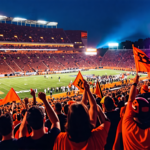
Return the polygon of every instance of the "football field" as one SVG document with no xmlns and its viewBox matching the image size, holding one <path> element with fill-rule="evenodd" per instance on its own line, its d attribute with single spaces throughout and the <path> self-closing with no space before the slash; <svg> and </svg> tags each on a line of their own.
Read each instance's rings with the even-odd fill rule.
<svg viewBox="0 0 150 150">
<path fill-rule="evenodd" d="M 70 85 L 69 84 L 72 79 L 72 83 L 78 73 L 79 72 L 75 72 L 75 73 L 55 74 L 46 75 L 48 76 L 48 78 L 44 78 L 44 75 L 29 76 L 17 77 L 4 78 L 0 78 L 0 99 L 4 98 L 12 86 L 18 94 L 20 98 L 31 97 L 31 96 L 29 93 L 30 89 L 37 89 L 38 92 L 44 92 L 44 89 L 50 87 L 48 88 L 54 87 L 58 87 Z M 99 75 L 106 75 L 104 74 L 111 75 L 118 75 L 121 73 L 126 72 L 124 71 L 113 70 L 103 69 L 97 69 L 95 70 L 83 71 L 81 72 L 84 77 L 87 75 L 92 76 L 92 74 Z M 60 77 L 60 83 L 59 81 L 58 77 Z M 128 77 L 133 78 L 133 76 L 130 76 Z M 49 93 L 46 94 L 49 95 Z M 55 94 L 54 92 L 53 94 Z M 37 94 L 36 95 L 37 97 Z"/>
</svg>

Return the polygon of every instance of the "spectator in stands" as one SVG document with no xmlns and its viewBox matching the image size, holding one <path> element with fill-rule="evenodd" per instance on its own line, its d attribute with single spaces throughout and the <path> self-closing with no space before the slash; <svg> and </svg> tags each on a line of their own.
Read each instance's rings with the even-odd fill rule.
<svg viewBox="0 0 150 150">
<path fill-rule="evenodd" d="M 149 112 L 150 114 L 149 107 L 149 103 L 146 99 L 142 98 L 134 98 L 136 97 L 136 93 L 137 85 L 139 81 L 139 77 L 137 74 L 136 76 L 133 81 L 134 81 L 134 84 L 131 86 L 129 98 L 125 113 L 123 119 L 122 126 L 122 130 L 123 142 L 124 150 L 130 150 L 128 149 L 137 150 L 146 150 L 150 149 L 150 141 L 149 143 L 150 135 L 150 121 Z"/>
<path fill-rule="evenodd" d="M 18 112 L 16 119 L 13 123 L 13 125 L 14 127 L 21 122 L 21 116 Z"/>
<path fill-rule="evenodd" d="M 43 102 L 46 108 L 47 113 L 50 121 L 51 121 L 52 125 L 51 130 L 47 133 L 49 134 L 45 134 L 44 129 L 44 124 L 43 119 L 44 121 L 44 116 L 43 112 L 39 107 L 35 106 L 31 107 L 26 113 L 21 125 L 20 130 L 20 136 L 19 134 L 20 140 L 19 138 L 20 148 L 23 149 L 52 149 L 55 139 L 60 132 L 60 125 L 59 120 L 56 113 L 55 113 L 53 109 L 50 105 L 48 101 L 46 100 L 46 96 L 44 93 L 40 92 L 38 95 L 38 96 Z M 26 136 L 26 134 L 27 127 L 26 120 L 30 126 L 32 130 L 32 135 L 28 137 L 24 137 Z"/>
<path fill-rule="evenodd" d="M 3 115 L 0 117 L 0 133 L 2 136 L 2 141 L 0 141 L 0 150 L 10 150 L 8 149 L 17 150 L 18 148 L 18 144 L 16 139 L 13 139 L 13 135 L 12 131 L 13 125 L 13 119 L 11 114 L 9 113 L 7 113 Z"/>
<path fill-rule="evenodd" d="M 64 113 L 67 117 L 68 113 L 69 105 L 67 103 L 64 107 Z"/>
<path fill-rule="evenodd" d="M 141 94 L 138 94 L 137 97 L 142 97 L 148 100 L 149 102 L 150 100 L 150 93 L 147 85 L 144 84 L 141 88 L 140 92 L 141 90 Z"/>
<path fill-rule="evenodd" d="M 100 107 L 96 105 L 96 101 L 91 93 L 89 89 L 89 86 L 86 81 L 84 81 L 84 85 L 85 89 L 84 93 L 88 93 L 87 94 L 89 101 L 90 107 L 89 112 L 87 107 L 84 103 L 87 101 L 86 96 L 83 96 L 82 102 L 74 103 L 69 106 L 68 114 L 67 118 L 66 131 L 68 131 L 64 133 L 60 133 L 56 139 L 53 149 L 57 150 L 66 149 L 99 149 L 99 150 L 103 149 L 105 144 L 106 144 L 107 135 L 109 130 L 110 124 L 110 122 L 105 120 L 107 119 L 102 112 Z M 96 126 L 97 116 L 97 111 L 99 117 L 102 124 L 98 127 L 95 129 L 92 128 Z"/>
<path fill-rule="evenodd" d="M 57 102 L 55 105 L 55 110 L 60 122 L 61 132 L 65 132 L 65 126 L 67 119 L 67 118 L 62 112 L 62 107 L 61 103 Z"/>
<path fill-rule="evenodd" d="M 105 150 L 109 150 L 112 149 L 115 138 L 117 126 L 119 122 L 120 118 L 119 110 L 114 110 L 114 103 L 112 99 L 112 97 L 111 99 L 108 95 L 107 98 L 106 96 L 104 100 L 103 109 L 104 111 L 106 116 L 107 116 L 111 123 L 110 129 L 108 133 L 107 142 L 105 146 Z"/>
</svg>

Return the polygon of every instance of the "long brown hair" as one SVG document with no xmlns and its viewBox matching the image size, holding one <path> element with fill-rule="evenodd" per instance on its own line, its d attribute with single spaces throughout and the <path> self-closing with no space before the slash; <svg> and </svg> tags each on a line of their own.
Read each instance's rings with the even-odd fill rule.
<svg viewBox="0 0 150 150">
<path fill-rule="evenodd" d="M 67 121 L 66 126 L 66 130 L 68 133 L 69 139 L 72 141 L 77 143 L 82 142 L 88 140 L 88 138 L 89 138 L 91 134 L 91 130 L 93 129 L 93 126 L 91 125 L 89 116 L 87 107 L 83 104 L 81 103 L 75 103 L 69 106 Z"/>
</svg>

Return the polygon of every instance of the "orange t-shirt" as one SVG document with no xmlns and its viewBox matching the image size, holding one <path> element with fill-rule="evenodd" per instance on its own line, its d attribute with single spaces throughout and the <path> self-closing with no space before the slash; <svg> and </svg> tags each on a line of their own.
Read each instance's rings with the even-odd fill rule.
<svg viewBox="0 0 150 150">
<path fill-rule="evenodd" d="M 122 142 L 122 118 L 121 118 L 118 124 L 116 133 L 115 142 L 114 142 L 112 150 L 121 150 L 123 146 L 121 145 L 123 145 Z"/>
<path fill-rule="evenodd" d="M 95 129 L 94 128 L 91 132 L 91 136 L 88 140 L 83 142 L 77 143 L 70 141 L 67 135 L 67 132 L 61 132 L 57 137 L 54 144 L 53 150 L 103 150 L 106 143 L 107 138 L 110 126 L 110 122 L 106 121 L 105 123 Z"/>
<path fill-rule="evenodd" d="M 125 113 L 123 118 L 122 127 L 122 134 L 123 140 L 124 150 L 150 150 L 150 128 L 144 129 L 139 128 L 139 127 L 133 119 L 134 113 L 132 109 L 132 102 L 128 102 Z"/>
</svg>

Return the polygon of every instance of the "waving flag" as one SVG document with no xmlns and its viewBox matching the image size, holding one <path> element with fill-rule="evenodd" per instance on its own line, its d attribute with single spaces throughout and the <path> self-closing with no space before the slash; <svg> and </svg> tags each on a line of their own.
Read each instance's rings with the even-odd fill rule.
<svg viewBox="0 0 150 150">
<path fill-rule="evenodd" d="M 103 95 L 101 89 L 100 84 L 97 80 L 96 87 L 95 94 L 102 99 L 103 97 Z"/>
<path fill-rule="evenodd" d="M 0 100 L 0 105 L 3 105 L 9 103 L 7 102 L 17 101 L 21 99 L 19 97 L 13 88 L 11 88 L 10 91 L 9 91 L 4 99 Z"/>
<path fill-rule="evenodd" d="M 84 82 L 83 77 L 80 71 L 79 71 L 77 76 L 73 83 L 74 87 L 75 85 L 82 93 L 84 90 Z"/>
<path fill-rule="evenodd" d="M 150 72 L 150 60 L 148 56 L 141 50 L 133 46 L 134 60 L 135 58 L 136 71 L 139 72 L 139 71 L 142 72 Z"/>
</svg>

